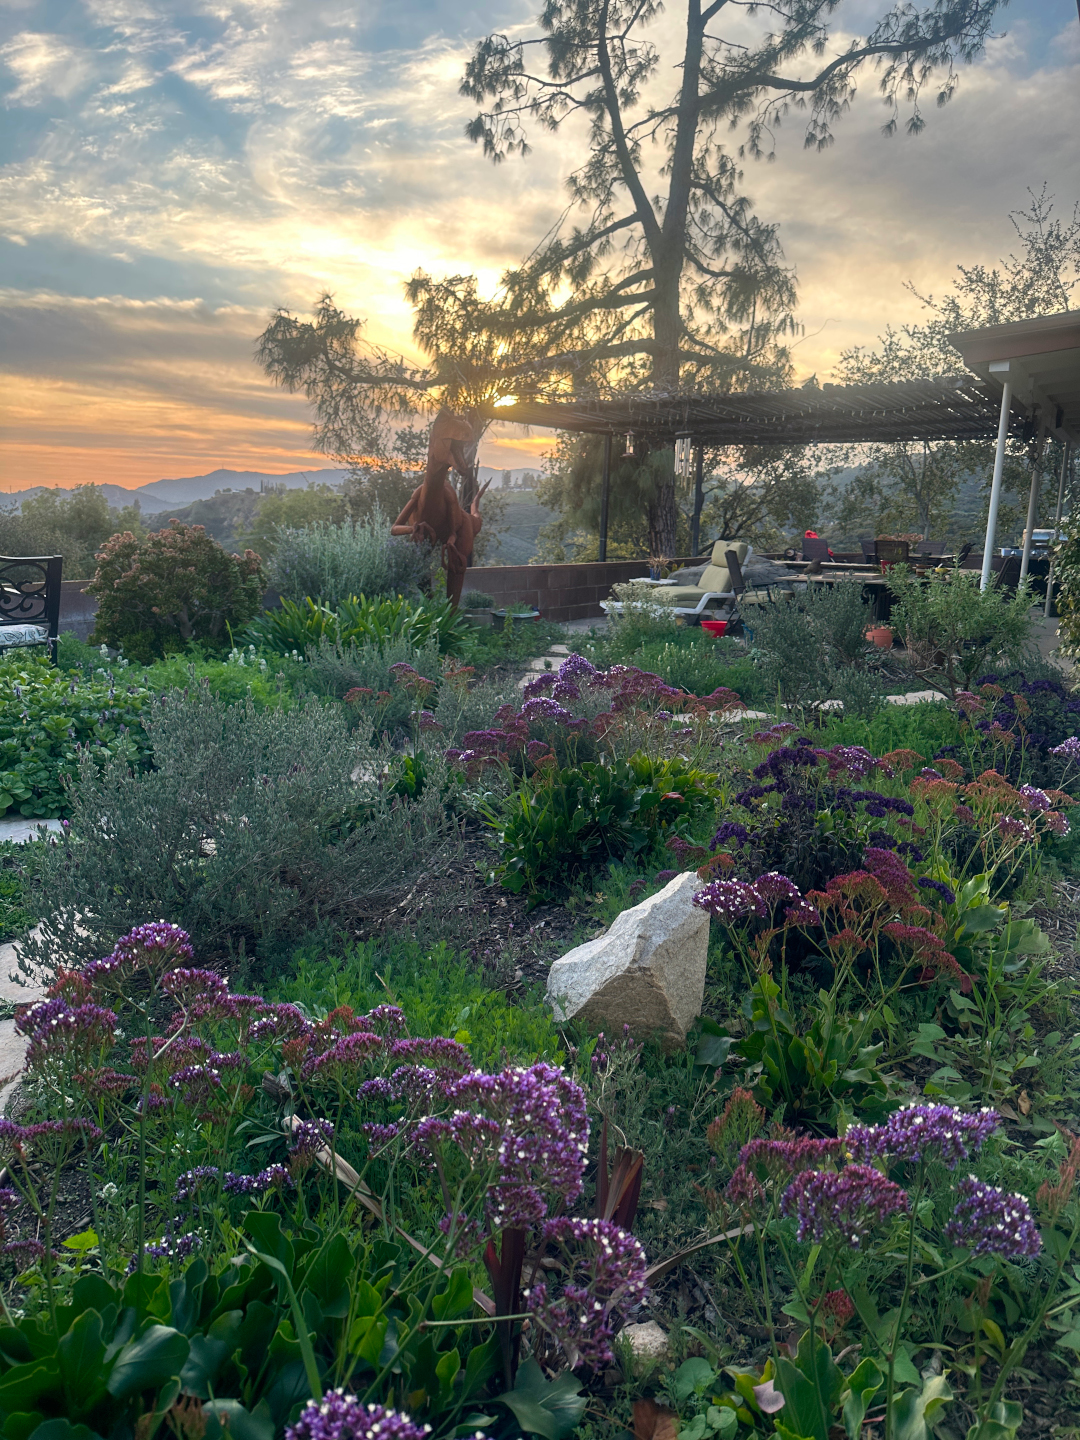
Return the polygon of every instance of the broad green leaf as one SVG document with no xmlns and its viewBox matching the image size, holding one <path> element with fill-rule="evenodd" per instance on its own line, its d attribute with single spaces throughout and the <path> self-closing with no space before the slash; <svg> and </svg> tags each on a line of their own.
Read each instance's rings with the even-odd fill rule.
<svg viewBox="0 0 1080 1440">
<path fill-rule="evenodd" d="M 202 1414 L 208 1419 L 205 1440 L 273 1440 L 275 1429 L 272 1417 L 267 1413 L 250 1413 L 235 1399 L 217 1399 L 203 1402 Z"/>
<path fill-rule="evenodd" d="M 672 1392 L 677 1401 L 684 1401 L 697 1391 L 702 1392 L 712 1383 L 716 1375 L 715 1367 L 702 1357 L 692 1357 L 681 1364 L 675 1372 L 672 1381 Z"/>
<path fill-rule="evenodd" d="M 894 1398 L 892 1410 L 892 1431 L 894 1440 L 932 1440 L 931 1425 L 937 1415 L 953 1398 L 952 1391 L 944 1376 L 935 1376 L 924 1383 L 921 1392 L 913 1388 L 902 1392 Z"/>
<path fill-rule="evenodd" d="M 1018 1429 L 1023 1422 L 1023 1406 L 1017 1401 L 1003 1401 L 994 1405 L 991 1414 L 972 1426 L 967 1433 L 966 1440 L 1015 1440 Z"/>
<path fill-rule="evenodd" d="M 843 1406 L 843 1417 L 846 1432 L 850 1440 L 859 1440 L 866 1412 L 874 1396 L 884 1382 L 885 1377 L 875 1361 L 869 1357 L 861 1361 L 848 1380 L 849 1392 Z"/>
<path fill-rule="evenodd" d="M 583 1384 L 569 1371 L 564 1371 L 552 1382 L 547 1381 L 537 1361 L 530 1359 L 519 1368 L 514 1389 L 497 1397 L 497 1402 L 510 1408 L 522 1430 L 531 1434 L 538 1434 L 545 1440 L 565 1440 L 578 1426 L 586 1408 L 586 1399 L 579 1394 Z"/>
<path fill-rule="evenodd" d="M 39 1425 L 32 1433 L 32 1440 L 101 1440 L 99 1433 L 82 1424 L 72 1425 L 67 1418 L 50 1420 Z"/>
<path fill-rule="evenodd" d="M 103 1389 L 104 1376 L 102 1362 L 107 1348 L 102 1337 L 102 1318 L 96 1310 L 85 1310 L 58 1341 L 57 1359 L 68 1404 L 68 1415 L 75 1416 L 82 1414 Z"/>
<path fill-rule="evenodd" d="M 108 1383 L 109 1393 L 120 1399 L 144 1390 L 156 1389 L 167 1380 L 179 1377 L 189 1355 L 189 1343 L 186 1337 L 170 1327 L 153 1324 L 137 1339 L 125 1346 L 116 1359 Z"/>
<path fill-rule="evenodd" d="M 41 1397 L 58 1390 L 61 1382 L 58 1366 L 54 1358 L 16 1366 L 0 1380 L 0 1409 L 17 1411 L 31 1407 Z"/>
</svg>

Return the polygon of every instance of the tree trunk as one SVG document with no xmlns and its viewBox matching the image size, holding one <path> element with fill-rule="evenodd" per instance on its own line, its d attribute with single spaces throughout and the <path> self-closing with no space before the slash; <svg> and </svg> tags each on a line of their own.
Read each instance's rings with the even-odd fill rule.
<svg viewBox="0 0 1080 1440">
<path fill-rule="evenodd" d="M 656 491 L 648 506 L 648 541 L 650 556 L 672 560 L 676 554 L 676 527 L 677 513 L 675 501 L 675 486 L 673 470 L 669 470 L 659 482 Z"/>
</svg>

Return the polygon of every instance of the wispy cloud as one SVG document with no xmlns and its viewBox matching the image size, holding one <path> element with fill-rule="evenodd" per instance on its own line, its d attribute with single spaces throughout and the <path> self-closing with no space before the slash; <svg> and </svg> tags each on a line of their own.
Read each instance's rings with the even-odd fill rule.
<svg viewBox="0 0 1080 1440">
<path fill-rule="evenodd" d="M 324 288 L 368 321 L 372 337 L 413 353 L 402 283 L 419 266 L 435 273 L 476 271 L 489 286 L 545 232 L 565 202 L 562 178 L 581 131 L 536 140 L 532 156 L 494 169 L 462 135 L 470 109 L 456 89 L 469 44 L 484 30 L 526 24 L 535 7 L 521 0 L 468 12 L 447 0 L 250 0 L 0 0 L 0 100 L 5 118 L 0 164 L 0 360 L 9 411 L 0 441 L 0 485 L 70 482 L 72 471 L 133 484 L 210 462 L 289 470 L 311 461 L 305 404 L 270 388 L 251 360 L 252 342 L 273 305 L 306 308 Z M 960 94 L 917 139 L 882 140 L 872 78 L 825 156 L 803 154 L 797 124 L 782 131 L 775 165 L 747 164 L 745 182 L 762 215 L 781 221 L 786 252 L 799 271 L 807 336 L 796 352 L 801 372 L 826 374 L 841 349 L 912 313 L 903 280 L 941 289 L 956 261 L 993 261 L 1010 243 L 1006 212 L 1024 201 L 1024 185 L 1050 178 L 1062 201 L 1080 196 L 1080 32 L 1072 0 L 1012 0 L 1009 36 L 964 76 Z M 522 464 L 546 439 L 492 434 L 485 459 Z M 844 13 L 878 12 L 882 0 L 848 0 Z"/>
</svg>

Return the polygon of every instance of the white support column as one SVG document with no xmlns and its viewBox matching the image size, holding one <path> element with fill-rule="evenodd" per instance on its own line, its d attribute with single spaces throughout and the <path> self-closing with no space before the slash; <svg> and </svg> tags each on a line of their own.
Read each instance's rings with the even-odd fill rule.
<svg viewBox="0 0 1080 1440">
<path fill-rule="evenodd" d="M 1023 583 L 1028 574 L 1033 543 L 1033 532 L 1037 517 L 1039 494 L 1041 487 L 1041 463 L 1046 432 L 1045 427 L 1040 424 L 1039 436 L 1032 464 L 1032 475 L 1030 487 L 1026 529 L 1024 533 L 1019 582 Z"/>
<path fill-rule="evenodd" d="M 1003 381 L 1003 386 L 997 442 L 982 565 L 981 589 L 985 590 L 989 585 L 992 568 L 991 564 L 994 546 L 1005 455 L 1005 448 L 1011 413 L 1012 385 L 1011 377 L 1005 377 Z"/>
<path fill-rule="evenodd" d="M 1054 550 L 1058 542 L 1058 532 L 1060 527 L 1067 479 L 1071 456 L 1071 442 L 1067 439 L 1064 444 L 1055 514 L 1053 538 L 1050 555 L 1050 562 L 1044 610 L 1044 617 L 1049 618 L 1052 606 L 1052 594 L 1054 563 Z"/>
</svg>

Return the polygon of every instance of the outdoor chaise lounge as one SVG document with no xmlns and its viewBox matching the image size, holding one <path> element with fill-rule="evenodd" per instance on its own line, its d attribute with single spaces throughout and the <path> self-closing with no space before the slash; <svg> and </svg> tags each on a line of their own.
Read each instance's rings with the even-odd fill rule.
<svg viewBox="0 0 1080 1440">
<path fill-rule="evenodd" d="M 683 617 L 698 617 L 712 614 L 717 606 L 732 602 L 736 599 L 724 553 L 733 549 L 741 562 L 746 559 L 750 548 L 746 542 L 721 539 L 714 543 L 710 562 L 704 569 L 697 585 L 658 585 L 658 600 L 664 607 Z M 608 612 L 621 613 L 622 602 L 614 600 L 601 601 L 601 608 Z"/>
</svg>

